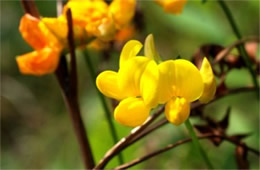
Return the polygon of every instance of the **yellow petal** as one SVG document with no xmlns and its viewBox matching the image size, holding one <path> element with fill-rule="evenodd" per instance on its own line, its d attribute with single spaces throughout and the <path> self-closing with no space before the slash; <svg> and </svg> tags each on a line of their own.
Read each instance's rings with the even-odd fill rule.
<svg viewBox="0 0 260 170">
<path fill-rule="evenodd" d="M 116 33 L 116 31 L 114 21 L 111 17 L 106 17 L 101 20 L 101 22 L 97 28 L 97 32 L 94 33 L 94 35 L 98 37 L 99 38 L 100 38 L 105 41 L 109 41 L 109 40 L 113 39 Z"/>
<path fill-rule="evenodd" d="M 164 11 L 169 13 L 176 14 L 180 14 L 182 11 L 187 1 L 188 0 L 156 0 L 160 6 L 161 5 L 164 9 Z"/>
<path fill-rule="evenodd" d="M 206 57 L 204 57 L 200 71 L 203 80 L 204 86 L 204 90 L 202 96 L 198 99 L 203 103 L 207 103 L 214 98 L 214 97 L 216 90 L 216 81 L 210 64 Z"/>
<path fill-rule="evenodd" d="M 121 92 L 118 86 L 118 73 L 117 73 L 113 71 L 105 71 L 101 73 L 100 73 L 96 79 L 96 83 L 97 87 L 101 93 L 103 93 L 105 96 L 110 97 L 115 99 L 120 100 L 124 98 L 125 98 L 124 93 Z"/>
<path fill-rule="evenodd" d="M 149 115 L 150 109 L 146 106 L 141 98 L 130 97 L 123 100 L 122 100 L 116 108 L 114 112 L 114 116 L 116 120 L 117 121 L 122 124 L 126 126 L 135 127 L 140 125 L 143 124 L 148 117 Z"/>
<path fill-rule="evenodd" d="M 201 75 L 199 71 L 190 61 L 182 59 L 177 59 L 179 60 L 174 60 L 174 76 L 173 88 L 174 96 L 183 97 L 189 102 L 191 102 L 197 100 L 202 94 L 204 86 L 203 83 Z"/>
<path fill-rule="evenodd" d="M 116 23 L 117 28 L 119 29 L 125 26 L 130 22 L 133 17 L 135 12 L 136 0 L 113 0 L 109 7 L 109 11 L 111 12 Z"/>
<path fill-rule="evenodd" d="M 63 11 L 63 15 L 66 16 L 66 11 L 70 8 L 72 12 L 74 26 L 79 26 L 83 28 L 87 31 L 88 36 L 98 36 L 96 37 L 102 36 L 102 38 L 108 38 L 109 34 L 114 33 L 114 24 L 112 16 L 109 13 L 108 5 L 102 0 L 94 0 L 96 1 L 87 0 L 79 1 L 81 0 L 77 1 L 70 1 L 64 6 Z"/>
<path fill-rule="evenodd" d="M 149 34 L 146 39 L 145 41 L 144 52 L 145 56 L 151 59 L 154 59 L 156 61 L 160 61 L 160 59 L 159 55 L 156 50 L 154 43 L 154 39 L 152 34 Z"/>
<path fill-rule="evenodd" d="M 123 67 L 120 68 L 118 73 L 119 77 L 118 81 L 119 83 L 119 87 L 121 90 L 125 95 L 130 97 L 139 96 L 141 95 L 140 90 L 140 83 L 141 77 L 146 67 L 146 66 L 150 60 L 148 58 L 144 57 L 135 57 L 128 60 L 128 61 L 124 63 Z"/>
<path fill-rule="evenodd" d="M 160 76 L 158 92 L 158 102 L 161 104 L 163 104 L 169 100 L 173 95 L 173 88 L 172 88 L 174 81 L 174 62 L 173 60 L 170 60 L 160 63 L 158 67 Z"/>
<path fill-rule="evenodd" d="M 20 72 L 21 72 L 24 74 L 35 75 L 40 76 L 42 75 L 51 73 L 55 71 L 57 67 L 59 60 L 59 55 L 60 51 L 57 51 L 54 49 L 46 47 L 40 50 L 25 54 L 21 56 L 18 56 L 16 59 Z"/>
<path fill-rule="evenodd" d="M 52 33 L 56 35 L 59 39 L 63 39 L 63 40 L 67 38 L 68 31 L 66 19 L 62 16 L 58 18 L 49 18 L 45 17 L 41 19 L 42 21 Z"/>
<path fill-rule="evenodd" d="M 138 54 L 142 47 L 143 46 L 139 41 L 135 40 L 131 40 L 129 41 L 125 44 L 123 48 L 120 56 L 120 60 L 119 67 L 121 68 L 124 63 L 131 58 L 136 56 Z"/>
<path fill-rule="evenodd" d="M 179 125 L 186 121 L 189 116 L 190 112 L 190 107 L 189 102 L 184 98 L 174 97 L 169 101 L 168 102 L 165 107 L 165 114 L 168 121 L 175 125 Z"/>
<path fill-rule="evenodd" d="M 147 65 L 143 73 L 141 78 L 140 85 L 141 95 L 144 101 L 144 102 L 147 106 L 152 108 L 158 105 L 158 93 L 159 93 L 162 91 L 158 91 L 159 83 L 159 72 L 158 67 L 154 60 L 151 60 Z"/>
</svg>

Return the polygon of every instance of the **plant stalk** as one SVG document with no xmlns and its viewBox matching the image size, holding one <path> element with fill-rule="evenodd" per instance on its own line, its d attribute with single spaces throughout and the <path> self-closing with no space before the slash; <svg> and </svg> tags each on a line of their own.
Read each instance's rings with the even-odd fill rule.
<svg viewBox="0 0 260 170">
<path fill-rule="evenodd" d="M 201 146 L 193 128 L 188 118 L 185 123 L 185 125 L 189 132 L 192 139 L 194 145 L 197 150 L 201 155 L 207 165 L 209 169 L 214 169 L 212 164 L 209 159 L 207 155 Z"/>
<path fill-rule="evenodd" d="M 248 54 L 245 49 L 244 45 L 242 44 L 240 45 L 238 45 L 238 50 L 249 71 L 251 75 L 251 77 L 255 87 L 258 88 L 259 88 L 259 84 L 257 79 L 257 75 L 253 68 L 253 66 Z M 240 32 L 237 26 L 230 10 L 227 5 L 224 1 L 225 0 L 218 0 L 219 5 L 220 5 L 224 12 L 231 26 L 233 31 L 238 39 L 240 40 L 242 37 Z M 259 94 L 257 91 L 257 96 L 259 96 Z"/>
<path fill-rule="evenodd" d="M 92 64 L 90 57 L 87 52 L 88 51 L 84 51 L 84 55 L 85 63 L 87 64 L 91 78 L 93 84 L 98 94 L 100 100 L 102 104 L 103 108 L 105 112 L 106 119 L 108 123 L 109 127 L 113 140 L 114 144 L 116 144 L 119 140 L 116 130 L 116 129 L 113 122 L 111 118 L 111 113 L 107 103 L 104 96 L 102 95 L 96 87 L 96 72 Z M 120 153 L 119 152 L 118 157 L 119 164 L 123 164 L 124 163 L 124 159 L 122 153 Z"/>
<path fill-rule="evenodd" d="M 59 64 L 55 72 L 56 77 L 61 88 L 62 94 L 66 103 L 66 104 L 69 109 L 70 117 L 71 117 L 75 132 L 79 142 L 82 155 L 84 163 L 86 169 L 92 169 L 95 165 L 93 157 L 85 128 L 84 129 L 84 124 L 80 115 L 80 111 L 78 102 L 77 87 L 77 79 L 76 62 L 75 49 L 73 39 L 72 18 L 70 9 L 68 10 L 67 17 L 70 23 L 68 23 L 69 31 L 68 39 L 72 63 L 71 61 L 71 72 L 69 74 L 66 60 L 64 56 L 61 56 Z M 21 3 L 24 9 L 25 13 L 28 13 L 36 18 L 40 18 L 40 15 L 36 6 L 34 0 L 21 0 Z"/>
</svg>

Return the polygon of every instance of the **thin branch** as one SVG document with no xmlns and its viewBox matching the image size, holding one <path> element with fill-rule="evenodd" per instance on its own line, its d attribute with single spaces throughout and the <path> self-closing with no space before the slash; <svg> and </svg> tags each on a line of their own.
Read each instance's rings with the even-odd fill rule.
<svg viewBox="0 0 260 170">
<path fill-rule="evenodd" d="M 35 4 L 34 0 L 21 0 L 21 3 L 23 7 L 25 12 L 28 13 L 33 16 L 37 18 L 40 18 L 40 15 L 38 10 Z"/>
<path fill-rule="evenodd" d="M 214 64 L 218 63 L 220 61 L 226 57 L 233 49 L 239 45 L 241 45 L 245 43 L 246 42 L 250 42 L 252 41 L 259 42 L 259 37 L 251 36 L 253 37 L 249 36 L 251 37 L 246 37 L 242 39 L 236 41 L 230 45 L 226 48 L 219 52 L 217 56 L 215 57 Z"/>
<path fill-rule="evenodd" d="M 70 9 L 68 9 L 66 13 L 66 16 L 68 25 L 68 35 L 67 37 L 69 46 L 70 58 L 71 58 L 70 65 L 70 89 L 72 94 L 76 96 L 71 96 L 69 97 L 74 97 L 76 100 L 78 97 L 78 90 L 77 86 L 78 86 L 76 63 L 76 57 L 74 41 L 73 31 L 73 27 L 72 14 Z"/>
<path fill-rule="evenodd" d="M 91 169 L 95 166 L 90 146 L 87 138 L 87 134 L 80 114 L 79 106 L 77 96 L 77 79 L 76 64 L 76 60 L 74 42 L 72 24 L 72 19 L 71 12 L 72 11 L 68 10 L 67 15 L 69 32 L 68 39 L 71 56 L 71 75 L 69 75 L 67 64 L 65 57 L 62 55 L 59 64 L 55 72 L 56 77 L 61 88 L 64 99 L 69 110 L 70 115 L 72 120 L 75 131 L 79 141 L 84 162 L 87 169 Z M 40 16 L 36 6 L 33 0 L 21 0 L 22 5 L 26 13 L 28 13 L 33 16 L 39 18 Z"/>
<path fill-rule="evenodd" d="M 126 145 L 128 146 L 123 147 L 123 149 L 128 147 L 130 145 L 134 143 L 147 135 L 155 130 L 156 130 L 161 127 L 169 123 L 167 119 L 165 118 L 163 118 L 148 128 L 146 129 L 140 134 L 130 142 Z M 212 103 L 228 95 L 237 94 L 237 93 L 253 91 L 253 90 L 257 90 L 253 87 L 247 87 L 245 88 L 241 88 L 233 89 L 223 93 L 222 94 L 215 97 L 210 103 Z M 196 103 L 192 103 L 191 108 L 192 109 L 190 110 L 195 109 L 206 105 L 199 102 L 194 102 Z"/>
<path fill-rule="evenodd" d="M 78 97 L 77 78 L 76 59 L 74 41 L 73 35 L 73 31 L 72 14 L 70 9 L 68 9 L 66 15 L 68 23 L 68 40 L 71 59 L 70 65 L 71 69 L 69 79 L 69 93 L 65 94 L 65 99 L 67 102 L 70 112 L 70 114 L 72 121 L 80 146 L 82 154 L 83 161 L 86 168 L 89 169 L 93 168 L 95 165 L 94 161 L 93 156 L 89 142 L 82 118 L 81 117 L 79 106 Z"/>
<path fill-rule="evenodd" d="M 84 54 L 84 58 L 86 63 L 88 67 L 92 82 L 98 94 L 100 100 L 102 104 L 103 108 L 105 112 L 106 119 L 108 123 L 109 127 L 112 137 L 114 144 L 116 144 L 119 140 L 117 132 L 113 122 L 112 119 L 111 113 L 107 102 L 105 99 L 104 95 L 98 90 L 95 84 L 96 82 L 96 72 L 94 67 L 91 61 L 91 60 L 90 56 L 89 56 L 87 51 L 85 49 Z M 119 164 L 123 164 L 124 160 L 123 155 L 119 153 L 118 158 Z"/>
<path fill-rule="evenodd" d="M 142 131 L 131 132 L 135 134 L 135 137 L 134 137 L 130 139 L 129 138 L 127 139 L 128 143 L 122 141 L 125 141 L 127 137 L 126 137 L 122 139 L 112 148 L 107 152 L 102 161 L 101 160 L 97 166 L 104 161 L 106 161 L 105 165 L 110 159 L 111 159 L 118 153 L 124 149 L 128 147 L 134 143 L 141 139 L 155 130 L 169 123 L 167 119 L 164 118 L 154 124 L 153 126 L 146 128 L 148 125 Z M 210 103 L 214 102 L 226 96 L 243 92 L 247 92 L 255 90 L 257 90 L 253 87 L 242 87 L 244 88 L 231 89 L 233 90 L 226 91 L 220 94 L 213 99 Z M 192 103 L 191 108 L 191 109 L 195 109 L 201 107 L 205 105 L 198 102 Z M 163 107 L 157 112 L 158 116 L 164 111 L 164 107 Z M 154 117 L 153 121 L 155 119 Z M 136 129 L 132 130 L 134 131 Z M 106 157 L 110 156 L 109 157 L 109 158 Z"/>
<path fill-rule="evenodd" d="M 157 129 L 158 129 L 164 125 L 168 122 L 165 118 L 162 118 L 162 119 L 158 121 L 152 125 L 148 128 L 146 129 L 136 137 L 128 143 L 127 144 L 124 148 L 121 149 L 123 149 L 131 145 L 136 142 L 142 138 L 146 136 L 151 132 Z"/>
<path fill-rule="evenodd" d="M 250 73 L 255 87 L 258 88 L 259 88 L 259 83 L 258 83 L 256 71 L 254 71 L 251 60 L 250 59 L 247 53 L 243 44 L 239 45 L 238 46 L 238 50 Z M 230 10 L 224 0 L 218 0 L 218 2 L 220 6 L 225 14 L 228 20 L 233 31 L 238 39 L 241 39 L 242 37 L 240 32 L 236 24 L 232 14 Z M 259 93 L 257 91 L 257 97 L 259 97 Z"/>
<path fill-rule="evenodd" d="M 110 160 L 117 154 L 121 151 L 124 146 L 125 145 L 139 134 L 155 120 L 164 110 L 164 108 L 162 108 L 148 118 L 144 123 L 144 124 L 140 126 L 133 129 L 129 135 L 123 138 L 115 145 L 108 151 L 107 152 L 103 158 L 97 165 L 94 169 L 103 169 Z"/>
<path fill-rule="evenodd" d="M 181 145 L 192 141 L 191 137 L 186 139 L 180 140 L 173 144 L 167 145 L 165 148 L 161 149 L 158 150 L 148 154 L 144 156 L 133 160 L 129 162 L 119 166 L 115 168 L 115 170 L 119 170 L 129 168 L 140 163 L 160 154 L 170 150 L 176 147 Z M 259 151 L 258 151 L 253 148 L 251 148 L 244 144 L 240 142 L 235 141 L 231 138 L 226 136 L 211 134 L 207 134 L 199 136 L 198 135 L 198 139 L 205 139 L 218 137 L 230 142 L 236 145 L 238 145 L 245 148 L 253 153 L 258 156 L 260 155 Z"/>
</svg>

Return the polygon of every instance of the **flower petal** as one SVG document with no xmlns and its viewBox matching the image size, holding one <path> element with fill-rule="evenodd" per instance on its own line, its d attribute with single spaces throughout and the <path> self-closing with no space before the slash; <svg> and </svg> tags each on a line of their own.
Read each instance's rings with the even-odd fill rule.
<svg viewBox="0 0 260 170">
<path fill-rule="evenodd" d="M 121 101 L 114 111 L 114 116 L 116 120 L 117 121 L 122 124 L 126 126 L 135 127 L 140 125 L 143 124 L 148 117 L 149 115 L 150 109 L 146 106 L 141 98 L 130 97 Z"/>
<path fill-rule="evenodd" d="M 61 52 L 48 47 L 47 47 L 40 50 L 31 52 L 24 55 L 20 56 L 17 57 L 16 60 L 18 64 L 20 72 L 21 72 L 24 74 L 36 75 L 38 76 L 54 72 L 56 70 L 59 60 L 59 53 Z"/>
<path fill-rule="evenodd" d="M 49 18 L 45 17 L 40 20 L 47 26 L 47 27 L 50 31 L 60 39 L 65 40 L 67 38 L 68 30 L 67 26 L 67 22 L 64 16 L 61 16 L 57 18 Z"/>
<path fill-rule="evenodd" d="M 105 96 L 110 97 L 115 99 L 120 100 L 124 98 L 125 98 L 124 93 L 121 92 L 118 86 L 118 73 L 113 71 L 105 71 L 101 73 L 100 73 L 96 79 L 96 83 L 97 87 L 101 93 L 103 93 Z"/>
<path fill-rule="evenodd" d="M 190 107 L 189 102 L 184 98 L 174 97 L 169 101 L 168 102 L 165 107 L 165 114 L 168 121 L 175 125 L 179 125 L 186 121 L 189 116 L 190 112 Z"/>
<path fill-rule="evenodd" d="M 207 103 L 214 98 L 214 97 L 216 90 L 216 81 L 210 64 L 206 57 L 204 57 L 200 71 L 203 80 L 204 86 L 204 90 L 202 96 L 198 99 L 203 103 Z"/>
<path fill-rule="evenodd" d="M 191 102 L 197 100 L 202 94 L 204 86 L 203 83 L 201 75 L 199 71 L 190 61 L 182 59 L 177 59 L 179 60 L 174 60 L 174 76 L 173 88 L 174 96 L 180 97 L 184 97 L 187 101 Z"/>
<path fill-rule="evenodd" d="M 141 78 L 140 85 L 141 95 L 143 99 L 145 104 L 149 107 L 152 108 L 158 105 L 158 93 L 162 92 L 158 90 L 159 84 L 159 72 L 158 67 L 154 60 L 151 60 L 147 65 L 143 73 Z"/>
<path fill-rule="evenodd" d="M 145 41 L 144 52 L 145 56 L 151 59 L 154 59 L 155 61 L 159 61 L 160 59 L 159 55 L 156 50 L 154 43 L 154 39 L 152 34 L 149 34 L 146 39 Z"/>
<path fill-rule="evenodd" d="M 130 22 L 133 17 L 135 12 L 136 0 L 113 0 L 109 7 L 109 11 L 111 12 L 116 23 L 117 28 L 119 29 L 125 26 Z"/>
<path fill-rule="evenodd" d="M 169 13 L 176 14 L 180 14 L 182 11 L 187 1 L 188 0 L 156 0 L 160 6 L 161 5 L 164 9 L 164 11 Z"/>
<path fill-rule="evenodd" d="M 45 47 L 48 42 L 47 42 L 45 37 L 44 36 L 44 35 L 39 27 L 40 20 L 39 19 L 32 16 L 28 14 L 25 14 L 21 19 L 19 27 L 19 31 L 20 31 L 23 37 L 29 45 L 30 44 L 34 49 L 38 50 Z"/>
<path fill-rule="evenodd" d="M 131 97 L 139 96 L 141 95 L 140 90 L 140 83 L 142 75 L 146 67 L 146 66 L 150 60 L 148 58 L 144 57 L 135 57 L 128 60 L 128 61 L 124 63 L 123 67 L 120 68 L 118 73 L 119 77 L 118 79 L 120 91 L 121 90 L 126 96 Z"/>
<path fill-rule="evenodd" d="M 124 63 L 131 58 L 136 56 L 138 54 L 142 47 L 143 46 L 139 41 L 135 40 L 131 40 L 127 42 L 124 46 L 121 53 L 120 58 L 119 68 L 121 68 Z"/>
<path fill-rule="evenodd" d="M 160 76 L 158 92 L 158 102 L 161 104 L 163 104 L 169 100 L 173 95 L 173 88 L 172 88 L 174 81 L 174 62 L 173 60 L 170 60 L 160 63 L 158 67 Z"/>
</svg>

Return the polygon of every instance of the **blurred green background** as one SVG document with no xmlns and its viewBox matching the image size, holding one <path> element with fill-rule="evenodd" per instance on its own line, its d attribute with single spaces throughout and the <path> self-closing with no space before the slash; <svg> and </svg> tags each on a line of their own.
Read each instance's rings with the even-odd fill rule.
<svg viewBox="0 0 260 170">
<path fill-rule="evenodd" d="M 16 56 L 32 51 L 22 38 L 18 30 L 19 21 L 23 13 L 20 1 L 1 1 L 1 113 L 1 169 L 78 169 L 83 167 L 75 135 L 56 80 L 53 74 L 40 77 L 21 75 L 14 60 Z M 163 59 L 173 59 L 179 55 L 189 60 L 192 55 L 201 45 L 211 43 L 227 46 L 236 39 L 221 9 L 216 1 L 210 1 L 204 4 L 199 1 L 189 1 L 181 15 L 173 15 L 164 13 L 161 7 L 152 1 L 143 1 L 139 0 L 138 6 L 143 14 L 144 24 L 143 30 L 137 31 L 133 39 L 143 40 L 149 33 L 153 33 L 157 49 Z M 87 67 L 84 63 L 83 56 L 78 55 L 79 90 L 82 115 L 88 131 L 96 162 L 102 158 L 104 154 L 113 144 L 101 104 L 90 78 Z M 244 141 L 250 146 L 259 150 L 259 104 L 253 92 L 247 92 L 224 98 L 206 107 L 206 114 L 218 120 L 222 118 L 228 105 L 232 107 L 231 118 L 228 133 L 253 133 Z M 178 127 L 168 124 L 122 152 L 126 162 L 163 147 L 189 135 L 183 125 Z M 132 168 L 175 168 L 180 169 L 191 168 L 195 169 L 205 167 L 198 155 L 193 149 L 191 144 L 186 144 L 149 160 Z M 254 35 L 259 37 L 259 0 L 250 0 L 248 1 L 231 1 L 227 2 L 244 37 L 245 36 Z M 214 146 L 209 141 L 205 140 L 201 142 L 215 166 L 219 168 L 236 168 L 234 153 L 235 146 L 223 141 L 219 148 Z M 91 59 L 96 70 L 112 69 L 117 70 L 118 64 L 119 52 L 114 50 L 109 61 L 104 61 L 100 52 L 91 51 Z M 242 87 L 251 84 L 251 77 L 245 69 L 234 69 L 227 77 L 226 82 L 229 87 Z M 35 1 L 42 16 L 56 16 L 56 1 Z M 115 122 L 119 136 L 123 137 L 129 133 L 131 129 L 120 125 Z M 249 153 L 251 168 L 259 169 L 259 158 Z M 115 157 L 107 167 L 114 167 L 118 164 Z M 191 122 L 198 122 L 195 118 Z"/>
</svg>

